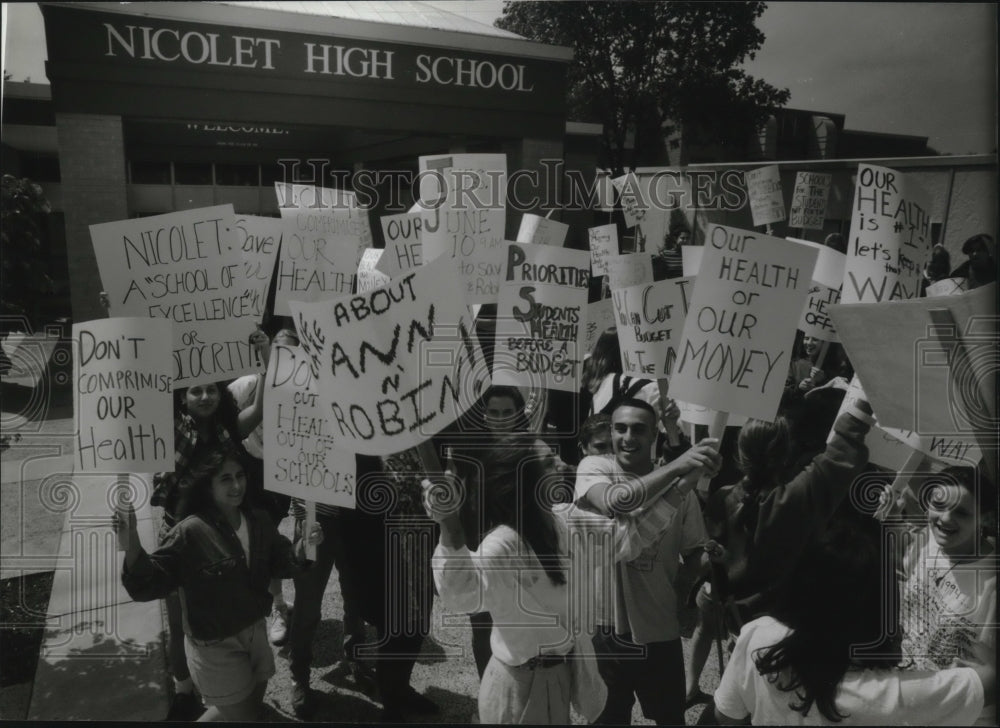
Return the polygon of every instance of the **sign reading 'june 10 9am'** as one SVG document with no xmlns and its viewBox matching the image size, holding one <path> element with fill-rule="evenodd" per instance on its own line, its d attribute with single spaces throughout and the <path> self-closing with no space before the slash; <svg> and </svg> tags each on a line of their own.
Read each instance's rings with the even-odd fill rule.
<svg viewBox="0 0 1000 728">
<path fill-rule="evenodd" d="M 769 420 L 775 416 L 788 372 L 790 354 L 817 258 L 817 250 L 778 238 L 714 224 L 707 231 L 705 249 L 670 384 L 669 396 L 721 411 Z"/>
<path fill-rule="evenodd" d="M 312 303 L 291 302 L 296 328 L 310 363 L 322 412 L 335 424 L 334 436 L 342 449 L 368 455 L 387 455 L 421 444 L 472 406 L 489 376 L 452 261 L 442 259 L 405 274 L 365 294 Z"/>
<path fill-rule="evenodd" d="M 230 379 L 255 371 L 259 366 L 250 350 L 249 336 L 255 329 L 254 289 L 247 282 L 242 252 L 234 234 L 233 205 L 224 205 L 100 224 L 89 227 L 104 290 L 108 293 L 111 315 L 163 318 L 173 321 L 173 386 L 186 387 L 195 384 Z"/>
</svg>

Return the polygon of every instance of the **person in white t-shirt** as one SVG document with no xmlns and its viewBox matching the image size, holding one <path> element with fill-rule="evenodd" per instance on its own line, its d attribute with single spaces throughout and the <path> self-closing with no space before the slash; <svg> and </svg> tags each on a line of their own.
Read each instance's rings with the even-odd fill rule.
<svg viewBox="0 0 1000 728">
<path fill-rule="evenodd" d="M 715 695 L 715 716 L 721 724 L 751 723 L 757 725 L 966 725 L 977 718 L 985 705 L 995 701 L 995 666 L 985 663 L 968 664 L 942 671 L 899 670 L 900 656 L 898 640 L 884 627 L 894 621 L 883 609 L 885 584 L 893 584 L 890 561 L 882 557 L 880 524 L 873 520 L 848 517 L 837 520 L 805 549 L 768 616 L 759 617 L 743 627 Z"/>
</svg>

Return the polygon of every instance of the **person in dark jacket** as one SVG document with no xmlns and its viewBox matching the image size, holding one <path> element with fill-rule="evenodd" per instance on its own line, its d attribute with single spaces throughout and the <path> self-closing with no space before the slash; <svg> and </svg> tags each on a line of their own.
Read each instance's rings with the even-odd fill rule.
<svg viewBox="0 0 1000 728">
<path fill-rule="evenodd" d="M 178 590 L 182 605 L 187 662 L 193 681 L 209 708 L 200 720 L 253 721 L 258 719 L 267 683 L 275 669 L 264 620 L 271 610 L 270 579 L 291 577 L 306 566 L 302 539 L 294 547 L 277 529 L 265 511 L 243 505 L 247 490 L 245 469 L 234 447 L 219 447 L 203 453 L 191 467 L 191 514 L 172 527 L 154 553 L 147 553 L 140 544 L 134 510 L 114 514 L 113 525 L 125 554 L 121 583 L 135 601 L 153 601 Z M 313 544 L 323 541 L 323 531 L 316 525 L 307 539 Z"/>
</svg>

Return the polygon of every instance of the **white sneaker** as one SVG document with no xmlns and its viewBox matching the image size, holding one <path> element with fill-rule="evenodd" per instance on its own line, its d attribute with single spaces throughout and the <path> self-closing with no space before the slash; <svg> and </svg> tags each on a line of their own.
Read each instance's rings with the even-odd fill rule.
<svg viewBox="0 0 1000 728">
<path fill-rule="evenodd" d="M 270 619 L 269 636 L 269 640 L 272 645 L 278 646 L 282 645 L 286 641 L 288 632 L 287 619 L 287 611 L 275 607 L 272 611 Z"/>
</svg>

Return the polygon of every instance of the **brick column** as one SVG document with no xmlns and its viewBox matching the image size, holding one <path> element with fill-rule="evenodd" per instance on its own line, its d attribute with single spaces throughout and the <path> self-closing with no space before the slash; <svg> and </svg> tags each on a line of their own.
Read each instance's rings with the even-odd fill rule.
<svg viewBox="0 0 1000 728">
<path fill-rule="evenodd" d="M 77 322 L 104 317 L 105 313 L 98 300 L 98 294 L 102 287 L 89 233 L 89 225 L 128 218 L 125 157 L 121 116 L 57 112 L 56 119 L 64 213 L 73 320 Z"/>
</svg>

